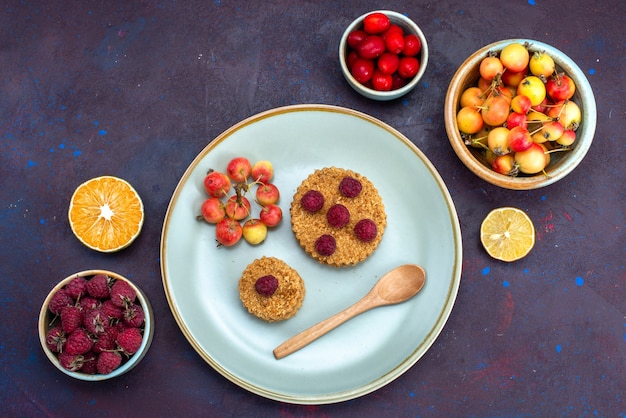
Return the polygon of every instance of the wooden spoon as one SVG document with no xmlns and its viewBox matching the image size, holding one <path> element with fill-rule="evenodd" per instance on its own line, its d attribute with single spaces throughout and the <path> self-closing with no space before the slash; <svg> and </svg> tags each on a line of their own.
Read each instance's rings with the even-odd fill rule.
<svg viewBox="0 0 626 418">
<path fill-rule="evenodd" d="M 412 264 L 406 264 L 395 268 L 384 275 L 363 298 L 351 306 L 340 312 L 290 338 L 277 347 L 273 351 L 275 358 L 280 359 L 300 349 L 352 318 L 370 309 L 382 306 L 395 304 L 406 301 L 415 295 L 423 288 L 426 278 L 426 273 L 422 267 Z"/>
</svg>

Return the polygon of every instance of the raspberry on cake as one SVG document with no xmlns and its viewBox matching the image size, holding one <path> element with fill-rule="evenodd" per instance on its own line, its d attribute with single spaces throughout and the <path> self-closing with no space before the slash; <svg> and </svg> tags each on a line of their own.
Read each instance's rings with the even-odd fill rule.
<svg viewBox="0 0 626 418">
<path fill-rule="evenodd" d="M 273 257 L 262 257 L 249 264 L 243 272 L 238 284 L 239 296 L 245 308 L 253 315 L 265 321 L 272 322 L 285 320 L 295 316 L 302 305 L 305 294 L 304 282 L 297 272 L 283 261 Z"/>
<path fill-rule="evenodd" d="M 310 256 L 322 263 L 337 267 L 354 265 L 364 260 L 372 254 L 381 241 L 386 225 L 386 214 L 382 199 L 373 184 L 365 176 L 350 170 L 334 167 L 328 167 L 316 170 L 301 183 L 293 197 L 290 210 L 292 229 L 299 243 Z"/>
<path fill-rule="evenodd" d="M 348 209 L 344 205 L 340 204 L 335 204 L 328 210 L 326 215 L 328 223 L 332 226 L 336 228 L 340 228 L 346 225 L 350 220 L 350 213 Z"/>
<path fill-rule="evenodd" d="M 370 219 L 362 219 L 355 225 L 354 230 L 356 237 L 360 240 L 364 242 L 368 242 L 372 240 L 376 237 L 377 233 L 377 228 L 375 223 Z"/>
<path fill-rule="evenodd" d="M 309 190 L 302 196 L 301 200 L 301 204 L 303 209 L 309 212 L 314 213 L 322 209 L 324 202 L 324 197 L 319 191 L 315 190 Z"/>
<path fill-rule="evenodd" d="M 270 297 L 274 294 L 278 287 L 278 281 L 275 276 L 271 275 L 265 275 L 258 279 L 255 283 L 255 290 L 261 295 L 266 297 Z"/>
<path fill-rule="evenodd" d="M 335 252 L 336 248 L 336 241 L 332 235 L 325 234 L 319 237 L 315 242 L 315 251 L 322 256 L 330 256 Z"/>
<path fill-rule="evenodd" d="M 361 182 L 354 178 L 349 176 L 345 176 L 342 180 L 339 185 L 339 190 L 342 195 L 346 197 L 353 198 L 357 196 L 361 192 L 362 186 Z"/>
</svg>

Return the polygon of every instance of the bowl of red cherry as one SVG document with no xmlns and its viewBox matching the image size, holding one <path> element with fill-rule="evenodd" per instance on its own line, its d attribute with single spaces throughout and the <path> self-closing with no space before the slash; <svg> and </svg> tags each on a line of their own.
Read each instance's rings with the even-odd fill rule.
<svg viewBox="0 0 626 418">
<path fill-rule="evenodd" d="M 417 24 L 406 16 L 397 12 L 385 10 L 379 10 L 366 13 L 354 20 L 346 29 L 341 37 L 339 49 L 339 60 L 344 77 L 353 89 L 367 98 L 382 101 L 393 100 L 403 96 L 415 88 L 425 71 L 428 63 L 428 48 L 426 38 Z"/>
</svg>

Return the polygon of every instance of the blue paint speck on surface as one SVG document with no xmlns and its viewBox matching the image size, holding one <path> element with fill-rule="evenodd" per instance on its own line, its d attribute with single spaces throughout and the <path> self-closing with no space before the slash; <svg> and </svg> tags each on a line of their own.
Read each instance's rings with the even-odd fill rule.
<svg viewBox="0 0 626 418">
<path fill-rule="evenodd" d="M 509 287 L 510 285 L 510 283 L 509 282 L 505 280 L 506 281 L 503 281 L 502 285 L 505 287 Z"/>
<path fill-rule="evenodd" d="M 591 68 L 589 71 L 590 76 L 591 75 L 595 74 L 595 69 Z"/>
<path fill-rule="evenodd" d="M 528 0 L 528 4 L 532 6 L 536 5 L 536 4 L 535 0 Z"/>
<path fill-rule="evenodd" d="M 107 130 L 103 129 L 99 131 L 98 130 L 98 134 L 101 136 L 103 136 L 107 134 Z"/>
<path fill-rule="evenodd" d="M 490 272 L 490 267 L 486 267 L 484 268 L 483 269 L 481 273 L 483 274 L 481 275 L 488 275 Z"/>
<path fill-rule="evenodd" d="M 94 126 L 98 126 L 99 124 L 99 120 L 98 122 L 97 120 L 93 122 Z"/>
<path fill-rule="evenodd" d="M 576 277 L 576 282 L 577 286 L 582 286 L 584 283 L 584 279 L 580 277 Z"/>
<path fill-rule="evenodd" d="M 45 218 L 44 220 L 43 218 L 39 220 L 40 224 L 44 225 L 45 223 Z"/>
<path fill-rule="evenodd" d="M 560 353 L 562 349 L 561 345 L 556 345 L 556 352 L 559 353 Z"/>
<path fill-rule="evenodd" d="M 547 198 L 547 196 L 546 195 L 542 195 L 541 197 L 541 201 L 545 201 Z"/>
<path fill-rule="evenodd" d="M 82 151 L 78 150 L 76 150 L 72 153 L 74 154 L 72 155 L 76 157 L 81 155 Z"/>
<path fill-rule="evenodd" d="M 29 168 L 30 167 L 34 167 L 36 164 L 37 163 L 31 160 L 28 160 L 27 164 Z"/>
<path fill-rule="evenodd" d="M 524 274 L 528 274 L 529 272 L 528 268 L 525 268 L 523 271 Z"/>
</svg>

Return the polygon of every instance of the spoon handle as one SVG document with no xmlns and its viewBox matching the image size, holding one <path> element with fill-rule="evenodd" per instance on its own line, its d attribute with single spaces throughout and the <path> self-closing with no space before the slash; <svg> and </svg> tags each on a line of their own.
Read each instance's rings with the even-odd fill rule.
<svg viewBox="0 0 626 418">
<path fill-rule="evenodd" d="M 337 327 L 352 318 L 376 306 L 370 298 L 364 298 L 342 311 L 326 319 L 290 338 L 274 349 L 273 352 L 276 359 L 280 359 L 289 355 L 299 350 Z"/>
</svg>

